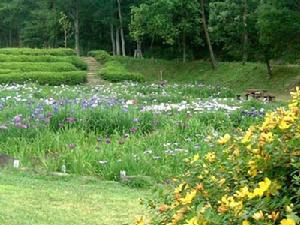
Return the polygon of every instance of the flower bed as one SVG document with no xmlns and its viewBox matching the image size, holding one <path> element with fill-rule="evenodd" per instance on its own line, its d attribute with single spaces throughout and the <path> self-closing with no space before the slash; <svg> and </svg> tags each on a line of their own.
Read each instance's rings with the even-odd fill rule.
<svg viewBox="0 0 300 225">
<path fill-rule="evenodd" d="M 183 175 L 173 179 L 173 184 L 161 191 L 160 200 L 149 200 L 148 205 L 154 212 L 150 224 L 165 224 L 169 225 L 182 224 L 196 225 L 209 224 L 240 224 L 244 225 L 257 224 L 270 224 L 295 225 L 299 223 L 300 201 L 300 113 L 300 89 L 298 88 L 292 94 L 292 101 L 287 108 L 280 108 L 265 115 L 263 122 L 257 125 L 250 126 L 247 131 L 231 135 L 227 134 L 215 141 L 210 142 L 210 147 L 202 150 L 191 158 L 186 160 L 186 169 Z M 136 224 L 146 224 L 145 220 L 141 219 Z"/>
</svg>

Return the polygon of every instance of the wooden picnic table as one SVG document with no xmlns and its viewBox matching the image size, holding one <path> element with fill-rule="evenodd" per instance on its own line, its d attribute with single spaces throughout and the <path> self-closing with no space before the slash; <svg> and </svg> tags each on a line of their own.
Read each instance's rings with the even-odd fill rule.
<svg viewBox="0 0 300 225">
<path fill-rule="evenodd" d="M 250 97 L 252 97 L 256 99 L 263 99 L 268 101 L 271 102 L 274 100 L 275 100 L 275 96 L 268 93 L 267 93 L 268 91 L 264 89 L 247 89 L 245 92 L 245 96 L 247 101 L 249 98 Z"/>
</svg>

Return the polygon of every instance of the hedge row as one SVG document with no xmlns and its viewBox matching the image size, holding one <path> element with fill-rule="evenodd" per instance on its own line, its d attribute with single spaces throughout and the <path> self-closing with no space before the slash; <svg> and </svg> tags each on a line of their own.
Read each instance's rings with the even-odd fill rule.
<svg viewBox="0 0 300 225">
<path fill-rule="evenodd" d="M 104 68 L 99 71 L 99 75 L 105 80 L 107 80 L 113 82 L 131 81 L 140 82 L 144 81 L 144 77 L 139 73 L 130 72 L 119 62 L 114 60 L 106 63 L 105 64 Z"/>
<path fill-rule="evenodd" d="M 110 54 L 104 50 L 93 50 L 95 51 L 90 51 L 88 54 L 88 56 L 94 57 L 97 61 L 102 62 L 106 62 L 110 60 L 111 58 Z"/>
<path fill-rule="evenodd" d="M 74 50 L 72 49 L 59 48 L 53 49 L 40 49 L 22 48 L 4 48 L 0 49 L 0 54 L 15 55 L 36 55 L 34 56 L 43 55 L 62 56 L 75 56 L 76 54 Z"/>
<path fill-rule="evenodd" d="M 0 69 L 5 70 L 21 71 L 26 72 L 34 71 L 55 72 L 74 71 L 78 71 L 78 69 L 73 65 L 69 63 L 63 62 L 49 63 L 41 62 L 43 63 L 23 62 L 3 62 L 5 63 L 0 63 Z"/>
<path fill-rule="evenodd" d="M 59 72 L 43 72 L 37 71 L 39 72 L 14 72 L 7 74 L 0 74 L 0 83 L 22 83 L 30 81 L 38 82 L 39 84 L 44 85 L 48 84 L 49 85 L 54 86 L 63 84 L 72 85 L 80 84 L 86 82 L 86 72 L 84 71 Z"/>
<path fill-rule="evenodd" d="M 78 69 L 83 70 L 87 70 L 87 64 L 82 60 L 78 57 L 74 56 L 52 56 L 50 55 L 46 56 L 42 55 L 38 56 L 18 55 L 12 55 L 0 54 L 0 62 L 34 62 L 38 63 L 43 62 L 65 62 L 70 63 L 77 67 Z"/>
</svg>

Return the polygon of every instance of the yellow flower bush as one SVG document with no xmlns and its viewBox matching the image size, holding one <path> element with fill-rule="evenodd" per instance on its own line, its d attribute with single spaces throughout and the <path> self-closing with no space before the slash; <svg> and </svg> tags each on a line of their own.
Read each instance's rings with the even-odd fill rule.
<svg viewBox="0 0 300 225">
<path fill-rule="evenodd" d="M 300 223 L 300 132 L 300 90 L 298 87 L 295 92 L 291 92 L 292 102 L 285 108 L 279 108 L 273 112 L 267 113 L 261 124 L 251 126 L 246 132 L 239 131 L 235 134 L 228 134 L 211 144 L 207 151 L 198 154 L 188 161 L 187 168 L 187 173 L 177 178 L 174 187 L 175 191 L 167 191 L 160 200 L 157 207 L 151 205 L 155 210 L 150 224 L 157 225 L 208 225 L 212 224 L 253 225 L 273 224 L 278 225 L 295 225 Z M 158 210 L 162 203 L 165 210 Z"/>
</svg>

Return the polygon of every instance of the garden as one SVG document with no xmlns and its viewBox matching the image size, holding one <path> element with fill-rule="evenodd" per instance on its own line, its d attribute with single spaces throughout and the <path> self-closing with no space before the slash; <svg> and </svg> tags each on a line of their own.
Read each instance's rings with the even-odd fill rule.
<svg viewBox="0 0 300 225">
<path fill-rule="evenodd" d="M 82 83 L 86 81 L 86 73 L 87 67 L 86 63 L 76 56 L 75 51 L 71 49 L 49 49 L 9 48 L 0 49 L 0 83 L 23 83 L 26 81 L 30 81 L 37 82 L 42 85 L 48 84 L 49 85 L 55 85 L 66 84 L 73 85 Z"/>
<path fill-rule="evenodd" d="M 62 0 L 0 0 L 0 225 L 234 225 L 300 225 L 300 1 L 289 0 Z"/>
<path fill-rule="evenodd" d="M 76 177 L 87 177 L 88 181 L 83 181 L 94 191 L 100 181 L 109 181 L 120 182 L 121 187 L 100 183 L 100 187 L 107 185 L 118 193 L 123 187 L 135 200 L 129 198 L 135 211 L 129 212 L 129 216 L 122 220 L 109 220 L 100 224 L 112 223 L 117 224 L 125 223 L 132 224 L 136 217 L 136 224 L 187 224 L 191 225 L 206 224 L 274 224 L 293 225 L 299 223 L 299 157 L 300 135 L 299 112 L 300 90 L 296 89 L 292 94 L 291 103 L 260 101 L 252 99 L 237 98 L 234 90 L 218 85 L 209 85 L 198 82 L 179 83 L 173 82 L 145 82 L 142 74 L 132 73 L 116 58 L 108 56 L 101 51 L 89 53 L 102 64 L 97 76 L 113 82 L 104 81 L 99 85 L 73 85 L 85 81 L 87 65 L 70 50 L 56 49 L 47 50 L 19 49 L 0 49 L 2 61 L 0 69 L 9 71 L 6 76 L 14 82 L 1 77 L 0 96 L 0 151 L 14 162 L 0 179 L 10 185 L 21 177 L 21 183 L 52 187 L 54 182 L 64 190 L 74 191 L 72 186 L 65 186 L 64 182 L 74 185 L 79 185 Z M 51 193 L 62 198 L 64 202 L 82 201 L 63 196 L 56 190 L 46 189 Z M 3 207 L 4 216 L 0 217 L 5 225 L 10 213 Z M 47 213 L 47 207 L 43 206 L 44 216 L 38 218 L 50 222 L 51 218 L 44 217 Z M 43 180 L 41 185 L 31 180 L 30 176 Z M 90 218 L 84 214 L 92 225 L 96 215 L 92 213 Z M 37 79 L 26 75 L 26 70 L 31 74 L 37 74 Z M 3 194 L 9 190 L 0 186 Z M 118 213 L 121 209 L 110 206 Z M 35 219 L 31 224 L 40 224 Z M 54 223 L 62 220 L 58 216 Z M 11 220 L 11 224 L 18 224 L 15 220 Z M 24 172 L 15 173 L 16 169 Z M 138 196 L 142 205 L 139 207 Z M 80 79 L 74 78 L 75 73 Z M 25 200 L 28 205 L 33 204 Z M 104 217 L 107 212 L 99 216 Z"/>
</svg>

